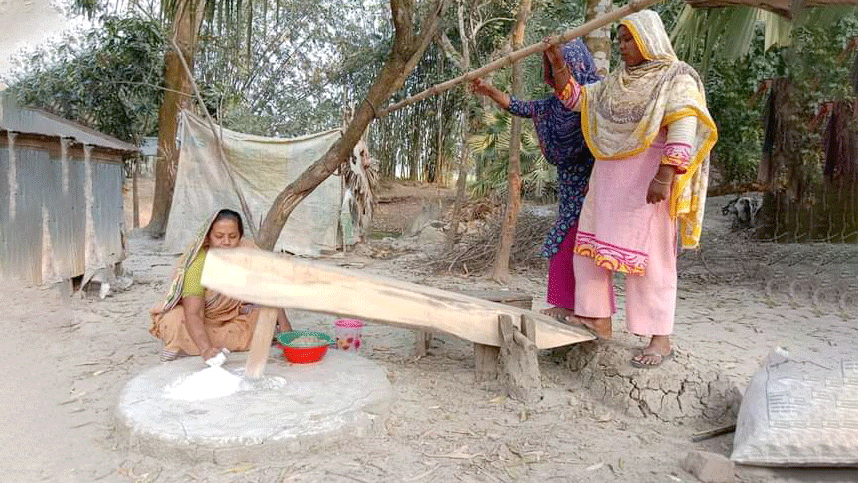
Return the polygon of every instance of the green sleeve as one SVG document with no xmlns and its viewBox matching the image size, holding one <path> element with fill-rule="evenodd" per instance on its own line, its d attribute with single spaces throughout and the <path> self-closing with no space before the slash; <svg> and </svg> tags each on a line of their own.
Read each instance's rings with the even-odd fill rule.
<svg viewBox="0 0 858 483">
<path fill-rule="evenodd" d="M 206 255 L 206 250 L 200 250 L 195 258 L 186 271 L 182 291 L 182 297 L 191 296 L 204 296 L 205 290 L 201 283 L 201 277 Z"/>
</svg>

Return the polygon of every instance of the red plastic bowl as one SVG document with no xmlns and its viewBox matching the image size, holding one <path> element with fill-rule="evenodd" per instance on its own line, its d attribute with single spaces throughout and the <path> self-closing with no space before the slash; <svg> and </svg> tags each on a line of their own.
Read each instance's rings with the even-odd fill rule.
<svg viewBox="0 0 858 483">
<path fill-rule="evenodd" d="M 277 335 L 276 340 L 283 353 L 285 359 L 291 362 L 300 364 L 317 362 L 323 358 L 327 350 L 328 345 L 333 342 L 327 334 L 321 332 L 305 331 L 294 331 L 290 332 L 284 332 Z M 316 337 L 322 345 L 307 347 L 293 345 L 293 341 L 303 336 Z"/>
<path fill-rule="evenodd" d="M 299 348 L 281 345 L 284 357 L 289 361 L 293 363 L 301 363 L 299 364 L 317 362 L 323 358 L 327 350 L 328 346 L 324 345 L 318 347 L 306 348 Z"/>
</svg>

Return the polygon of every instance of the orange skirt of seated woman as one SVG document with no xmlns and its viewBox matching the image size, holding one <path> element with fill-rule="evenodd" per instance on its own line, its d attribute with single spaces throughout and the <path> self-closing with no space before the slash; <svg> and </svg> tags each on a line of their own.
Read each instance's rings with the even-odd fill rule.
<svg viewBox="0 0 858 483">
<path fill-rule="evenodd" d="M 240 313 L 241 302 L 237 300 L 206 290 L 206 303 L 204 311 L 204 326 L 211 342 L 216 347 L 226 348 L 231 351 L 244 351 L 248 350 L 260 310 L 255 309 L 245 314 Z M 172 352 L 181 352 L 190 355 L 199 355 L 200 351 L 189 335 L 185 322 L 184 307 L 179 303 L 165 313 L 152 312 L 152 324 L 149 331 L 152 335 L 164 341 L 165 345 L 164 350 Z"/>
</svg>

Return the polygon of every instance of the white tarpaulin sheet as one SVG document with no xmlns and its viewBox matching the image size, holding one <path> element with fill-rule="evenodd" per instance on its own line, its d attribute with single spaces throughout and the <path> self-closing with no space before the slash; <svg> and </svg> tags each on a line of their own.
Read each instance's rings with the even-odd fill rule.
<svg viewBox="0 0 858 483">
<path fill-rule="evenodd" d="M 217 141 L 207 122 L 185 110 L 180 117 L 180 153 L 174 195 L 166 232 L 164 250 L 171 252 L 181 252 L 192 242 L 200 225 L 216 210 L 228 208 L 241 212 L 240 202 L 226 170 L 219 158 Z M 280 192 L 325 152 L 340 136 L 339 129 L 293 139 L 272 138 L 250 135 L 223 129 L 217 132 L 222 140 L 229 168 L 252 213 L 257 228 Z M 324 181 L 296 207 L 290 216 L 275 247 L 275 251 L 283 250 L 299 255 L 318 256 L 321 252 L 336 249 L 341 193 L 340 178 L 333 176 Z M 245 227 L 245 235 L 250 237 L 250 231 Z"/>
</svg>

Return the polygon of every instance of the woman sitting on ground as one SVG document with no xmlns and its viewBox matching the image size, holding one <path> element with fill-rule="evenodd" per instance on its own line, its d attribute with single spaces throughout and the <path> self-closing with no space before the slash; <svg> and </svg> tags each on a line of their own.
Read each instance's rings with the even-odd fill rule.
<svg viewBox="0 0 858 483">
<path fill-rule="evenodd" d="M 243 238 L 244 231 L 241 216 L 235 211 L 224 209 L 214 214 L 203 226 L 195 243 L 183 254 L 170 284 L 165 301 L 159 306 L 151 310 L 152 322 L 150 333 L 166 343 L 160 360 L 170 361 L 181 355 L 201 355 L 204 361 L 215 356 L 225 349 L 232 351 L 243 351 L 248 350 L 260 309 L 205 288 L 201 284 L 201 277 L 208 248 L 256 247 L 253 243 Z M 292 331 L 291 325 L 284 311 L 280 309 L 277 316 L 278 330 L 283 331 Z"/>
</svg>

